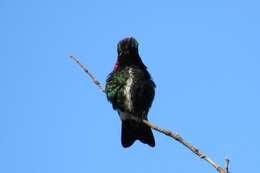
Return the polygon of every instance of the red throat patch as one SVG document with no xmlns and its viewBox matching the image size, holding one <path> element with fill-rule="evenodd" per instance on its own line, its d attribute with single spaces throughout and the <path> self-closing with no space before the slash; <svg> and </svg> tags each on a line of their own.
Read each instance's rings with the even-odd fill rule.
<svg viewBox="0 0 260 173">
<path fill-rule="evenodd" d="M 115 65 L 113 70 L 114 72 L 118 71 L 119 67 L 119 62 L 117 61 Z"/>
</svg>

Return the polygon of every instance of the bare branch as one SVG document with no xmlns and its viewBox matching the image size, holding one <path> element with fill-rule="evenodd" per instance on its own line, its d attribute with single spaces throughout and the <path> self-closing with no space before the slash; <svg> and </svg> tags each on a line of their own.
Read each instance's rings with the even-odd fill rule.
<svg viewBox="0 0 260 173">
<path fill-rule="evenodd" d="M 80 63 L 80 62 L 75 56 L 71 55 L 69 57 L 77 63 L 89 76 L 98 87 L 104 92 L 105 92 L 105 89 L 101 84 L 89 71 L 84 65 Z"/>
<path fill-rule="evenodd" d="M 213 161 L 208 157 L 196 148 L 191 144 L 183 139 L 180 135 L 172 132 L 166 129 L 161 128 L 154 124 L 146 120 L 143 120 L 144 123 L 151 128 L 168 136 L 179 142 L 189 149 L 195 154 L 199 156 L 200 158 L 205 160 L 221 173 L 229 173 L 227 172 L 216 163 Z"/>
<path fill-rule="evenodd" d="M 161 128 L 154 124 L 146 120 L 143 120 L 143 123 L 154 130 L 155 130 L 168 136 L 181 143 L 195 154 L 206 161 L 211 165 L 220 173 L 230 173 L 228 169 L 229 163 L 230 160 L 226 158 L 225 161 L 225 169 L 224 169 L 199 150 L 196 148 L 191 144 L 183 139 L 181 136 L 166 129 Z M 101 84 L 94 76 L 85 66 L 81 64 L 79 60 L 72 55 L 69 57 L 74 60 L 90 77 L 93 81 L 102 91 L 103 92 L 105 92 L 105 89 Z"/>
</svg>

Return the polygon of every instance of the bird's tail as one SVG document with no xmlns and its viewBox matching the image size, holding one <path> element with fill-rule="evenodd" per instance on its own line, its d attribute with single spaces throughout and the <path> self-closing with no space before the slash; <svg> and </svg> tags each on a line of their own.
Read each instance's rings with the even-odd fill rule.
<svg viewBox="0 0 260 173">
<path fill-rule="evenodd" d="M 144 143 L 149 145 L 149 146 L 153 147 L 155 146 L 155 142 L 153 134 L 151 128 L 147 126 L 142 122 L 138 122 L 133 120 L 124 120 L 126 121 L 122 121 L 122 125 L 121 140 L 122 145 L 126 148 L 131 146 L 135 141 L 135 140 L 139 140 Z"/>
</svg>

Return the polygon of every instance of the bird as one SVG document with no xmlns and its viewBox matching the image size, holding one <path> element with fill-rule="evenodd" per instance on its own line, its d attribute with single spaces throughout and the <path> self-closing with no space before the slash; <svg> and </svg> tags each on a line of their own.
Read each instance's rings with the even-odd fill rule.
<svg viewBox="0 0 260 173">
<path fill-rule="evenodd" d="M 105 92 L 108 100 L 112 105 L 113 109 L 117 111 L 122 122 L 121 129 L 121 143 L 124 148 L 128 148 L 137 140 L 152 147 L 156 146 L 155 145 L 155 140 L 151 128 L 144 124 L 142 120 L 147 120 L 148 113 L 154 99 L 155 91 L 156 86 L 151 77 L 151 76 L 141 58 L 139 54 L 138 47 L 139 44 L 135 38 L 131 37 L 128 37 L 121 40 L 117 45 L 117 60 L 111 73 L 107 76 L 105 88 Z"/>
</svg>

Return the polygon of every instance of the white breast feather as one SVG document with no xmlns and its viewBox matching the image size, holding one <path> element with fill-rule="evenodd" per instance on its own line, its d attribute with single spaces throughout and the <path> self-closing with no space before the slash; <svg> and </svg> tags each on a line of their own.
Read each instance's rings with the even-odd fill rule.
<svg viewBox="0 0 260 173">
<path fill-rule="evenodd" d="M 129 119 L 133 120 L 138 121 L 139 119 L 130 113 L 128 112 L 123 112 L 119 109 L 116 111 L 118 111 L 120 118 L 122 121 L 125 120 L 129 120 Z"/>
<path fill-rule="evenodd" d="M 126 98 L 125 103 L 124 103 L 127 108 L 128 111 L 131 111 L 133 108 L 131 96 L 130 89 L 131 91 L 131 87 L 133 83 L 133 73 L 131 67 L 129 70 L 129 77 L 126 83 L 124 90 L 124 94 Z"/>
</svg>

